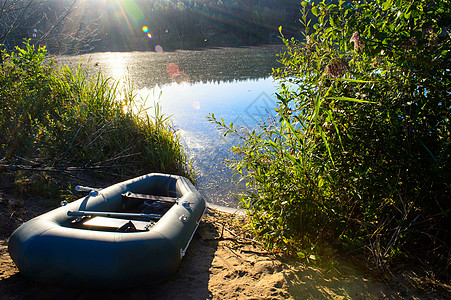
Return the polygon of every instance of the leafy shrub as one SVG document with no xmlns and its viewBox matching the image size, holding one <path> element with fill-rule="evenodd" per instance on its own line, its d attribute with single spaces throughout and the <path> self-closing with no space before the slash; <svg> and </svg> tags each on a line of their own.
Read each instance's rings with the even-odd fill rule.
<svg viewBox="0 0 451 300">
<path fill-rule="evenodd" d="M 278 121 L 272 124 L 262 124 L 261 129 L 244 135 L 223 122 L 215 121 L 225 132 L 241 135 L 242 143 L 233 150 L 242 156 L 232 164 L 238 173 L 247 178 L 253 192 L 241 197 L 242 204 L 248 210 L 255 233 L 269 247 L 306 257 L 319 242 L 337 243 L 348 249 L 362 249 L 368 252 L 376 264 L 381 266 L 394 257 L 411 253 L 413 249 L 431 254 L 443 254 L 449 263 L 449 221 L 451 191 L 450 104 L 450 7 L 447 1 L 425 1 L 378 0 L 354 2 L 342 1 L 336 4 L 302 2 L 305 41 L 283 38 L 287 48 L 280 60 L 285 67 L 275 70 L 274 75 L 280 84 L 278 98 Z M 312 22 L 309 18 L 313 13 L 316 21 Z"/>
</svg>

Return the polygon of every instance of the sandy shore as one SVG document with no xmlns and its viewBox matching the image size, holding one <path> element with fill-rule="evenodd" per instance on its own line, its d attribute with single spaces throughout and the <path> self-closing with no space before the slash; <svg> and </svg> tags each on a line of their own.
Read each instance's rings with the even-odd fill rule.
<svg viewBox="0 0 451 300">
<path fill-rule="evenodd" d="M 22 223 L 55 207 L 55 203 L 49 200 L 17 197 L 0 193 L 0 300 L 17 299 L 239 299 L 448 299 L 451 294 L 451 287 L 440 283 L 430 286 L 430 281 L 425 285 L 421 283 L 422 278 L 406 269 L 404 278 L 390 274 L 383 279 L 390 283 L 390 287 L 362 267 L 358 268 L 351 258 L 333 258 L 333 268 L 324 268 L 308 266 L 273 255 L 260 248 L 243 227 L 247 221 L 244 215 L 217 212 L 210 209 L 204 217 L 178 270 L 171 279 L 160 284 L 121 290 L 97 290 L 37 283 L 21 275 L 8 254 L 7 244 L 9 236 Z M 426 291 L 418 292 L 419 285 L 428 287 Z"/>
<path fill-rule="evenodd" d="M 397 299 L 398 295 L 384 284 L 371 279 L 348 265 L 344 265 L 328 272 L 320 269 L 287 262 L 260 249 L 257 244 L 246 238 L 246 233 L 241 228 L 245 221 L 244 217 L 226 215 L 215 212 L 209 212 L 202 222 L 176 274 L 169 280 L 160 284 L 122 290 L 91 290 L 80 288 L 49 285 L 34 282 L 22 276 L 10 258 L 7 249 L 7 237 L 3 237 L 0 241 L 0 299 L 97 299 L 101 298 L 116 299 Z"/>
</svg>

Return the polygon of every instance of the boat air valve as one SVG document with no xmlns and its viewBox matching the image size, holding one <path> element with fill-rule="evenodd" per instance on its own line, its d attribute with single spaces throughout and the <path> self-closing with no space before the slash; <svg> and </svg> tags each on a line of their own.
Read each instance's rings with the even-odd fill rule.
<svg viewBox="0 0 451 300">
<path fill-rule="evenodd" d="M 188 220 L 188 216 L 184 214 L 179 217 L 180 221 L 182 221 L 184 223 Z"/>
</svg>

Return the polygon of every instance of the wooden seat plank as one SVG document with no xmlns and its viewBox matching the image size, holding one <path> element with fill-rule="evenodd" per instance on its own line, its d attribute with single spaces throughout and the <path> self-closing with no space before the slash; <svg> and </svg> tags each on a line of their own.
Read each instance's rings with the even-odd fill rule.
<svg viewBox="0 0 451 300">
<path fill-rule="evenodd" d="M 120 228 L 129 222 L 132 222 L 136 229 L 142 231 L 148 230 L 150 224 L 149 222 L 133 220 L 121 219 L 115 218 L 101 217 L 97 216 L 97 217 L 90 218 L 90 219 L 84 222 L 83 221 L 83 226 L 108 228 L 116 229 Z"/>
</svg>

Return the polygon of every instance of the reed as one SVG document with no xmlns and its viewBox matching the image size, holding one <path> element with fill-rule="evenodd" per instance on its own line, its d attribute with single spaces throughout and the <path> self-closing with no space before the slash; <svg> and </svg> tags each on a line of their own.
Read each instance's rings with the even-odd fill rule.
<svg viewBox="0 0 451 300">
<path fill-rule="evenodd" d="M 157 104 L 154 105 L 154 114 L 148 114 L 146 99 L 138 99 L 133 87 L 133 83 L 127 80 L 125 85 L 110 78 L 105 78 L 100 72 L 90 78 L 82 67 L 74 68 L 56 66 L 53 60 L 46 57 L 45 47 L 36 47 L 25 42 L 23 47 L 10 54 L 2 52 L 4 63 L 0 76 L 0 169 L 7 170 L 9 176 L 18 170 L 25 171 L 55 172 L 73 176 L 80 176 L 80 172 L 102 177 L 117 176 L 126 177 L 149 172 L 164 172 L 193 177 L 192 170 L 177 133 L 173 128 L 170 119 L 162 115 Z"/>
</svg>

